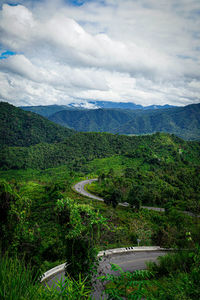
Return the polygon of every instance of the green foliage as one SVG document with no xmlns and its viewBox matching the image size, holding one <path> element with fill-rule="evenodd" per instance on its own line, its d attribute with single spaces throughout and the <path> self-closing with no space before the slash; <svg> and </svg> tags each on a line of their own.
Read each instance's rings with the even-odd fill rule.
<svg viewBox="0 0 200 300">
<path fill-rule="evenodd" d="M 104 197 L 104 201 L 107 205 L 111 205 L 115 208 L 117 207 L 118 203 L 120 203 L 123 197 L 121 190 L 114 188 L 113 189 L 113 190 Z"/>
<path fill-rule="evenodd" d="M 39 273 L 34 271 L 30 265 L 25 265 L 25 261 L 16 257 L 9 257 L 7 253 L 6 255 L 2 256 L 0 260 L 0 298 L 6 300 L 25 300 L 29 299 L 38 300 L 50 300 L 68 299 L 72 300 L 81 299 L 90 299 L 91 289 L 88 284 L 87 279 L 88 278 L 82 279 L 81 274 L 79 274 L 77 281 L 69 276 L 69 275 L 64 278 L 66 279 L 57 280 L 50 288 L 48 285 L 44 286 L 39 282 Z"/>
<path fill-rule="evenodd" d="M 91 278 L 93 273 L 97 267 L 97 255 L 98 251 L 95 247 L 95 240 L 100 236 L 100 232 L 103 225 L 105 226 L 105 219 L 100 215 L 98 211 L 94 211 L 90 206 L 86 205 L 82 205 L 75 203 L 71 198 L 66 198 L 57 201 L 56 208 L 57 215 L 58 217 L 58 221 L 61 226 L 60 230 L 64 244 L 67 264 L 66 271 L 70 273 L 70 275 L 76 278 L 80 272 L 85 275 L 89 276 Z"/>
<path fill-rule="evenodd" d="M 200 275 L 200 270 L 199 266 L 200 262 L 200 248 L 197 243 L 196 247 L 190 250 L 189 249 L 170 255 L 164 256 L 159 259 L 158 265 L 150 263 L 149 268 L 155 275 L 155 279 L 152 283 L 152 288 L 146 291 L 146 298 L 155 299 L 199 299 L 200 295 L 200 289 L 199 285 Z"/>
<path fill-rule="evenodd" d="M 194 262 L 194 258 L 192 253 L 188 250 L 182 250 L 172 254 L 167 254 L 164 256 L 160 256 L 158 259 L 158 263 L 153 262 L 149 262 L 147 265 L 149 270 L 155 274 L 157 278 L 159 278 L 165 275 L 179 273 L 182 271 L 189 273 Z"/>
<path fill-rule="evenodd" d="M 0 219 L 0 237 L 1 235 L 0 245 L 3 252 L 7 249 L 8 246 L 12 241 L 15 235 L 16 228 L 23 217 L 21 213 L 21 219 L 20 217 L 16 212 L 16 206 L 19 205 L 20 199 L 20 198 L 17 194 L 7 182 L 3 180 L 4 181 L 0 181 L 0 212 L 1 210 Z"/>
<path fill-rule="evenodd" d="M 118 272 L 119 274 L 115 275 L 111 274 L 108 274 L 99 278 L 104 282 L 109 280 L 109 284 L 106 287 L 105 292 L 108 297 L 108 299 L 120 299 L 118 300 L 125 299 L 143 299 L 144 294 L 146 286 L 148 285 L 148 279 L 152 278 L 152 274 L 150 271 L 144 270 L 137 270 L 131 273 L 132 272 L 124 272 L 119 266 L 112 264 L 111 265 L 111 270 Z"/>
<path fill-rule="evenodd" d="M 0 298 L 6 300 L 12 300 L 33 299 L 37 300 L 42 298 L 37 297 L 39 290 L 39 285 L 36 283 L 39 276 L 38 272 L 33 278 L 33 273 L 29 264 L 26 268 L 25 265 L 24 260 L 20 260 L 15 257 L 10 258 L 7 254 L 0 258 Z"/>
<path fill-rule="evenodd" d="M 86 173 L 90 172 L 86 165 L 86 163 L 96 158 L 110 157 L 114 155 L 124 155 L 123 159 L 126 163 L 128 157 L 137 162 L 137 166 L 143 164 L 145 168 L 157 169 L 161 166 L 163 168 L 169 165 L 174 163 L 182 167 L 190 166 L 190 164 L 199 163 L 200 155 L 200 145 L 196 142 L 186 142 L 173 136 L 166 134 L 157 134 L 150 136 L 134 137 L 111 135 L 113 134 L 97 133 L 77 133 L 65 139 L 65 142 L 50 144 L 43 143 L 29 147 L 7 147 L 0 149 L 0 167 L 7 169 L 25 169 L 29 168 L 36 169 L 44 169 L 58 166 L 66 164 L 70 168 L 76 171 L 82 170 Z M 184 152 L 180 154 L 180 149 L 184 149 Z M 156 161 L 152 164 L 152 158 Z M 151 149 L 148 151 L 145 149 Z"/>
<path fill-rule="evenodd" d="M 200 111 L 200 104 L 195 104 L 193 105 L 189 105 L 184 107 L 159 110 L 140 111 L 136 111 L 134 116 L 131 121 L 129 121 L 112 131 L 112 132 L 122 134 L 150 134 L 156 132 L 167 132 L 178 136 L 187 140 L 199 140 L 200 136 L 200 117 L 199 119 Z"/>
<path fill-rule="evenodd" d="M 59 280 L 57 280 L 50 288 L 47 284 L 46 287 L 41 292 L 42 299 L 46 300 L 55 299 L 61 299 L 78 300 L 91 299 L 91 289 L 88 285 L 87 281 L 87 278 L 82 279 L 81 275 L 80 273 L 77 280 L 76 280 L 68 275 L 64 276 L 66 277 Z"/>
<path fill-rule="evenodd" d="M 141 207 L 139 205 L 166 207 L 166 210 L 172 207 L 176 207 L 177 209 L 188 210 L 198 214 L 200 211 L 199 187 L 200 179 L 199 164 L 200 158 L 199 143 L 185 142 L 181 145 L 181 140 L 168 135 L 160 134 L 141 138 L 135 138 L 143 140 L 143 145 L 137 142 L 137 149 L 133 148 L 131 152 L 123 156 L 117 156 L 109 158 L 103 160 L 104 165 L 97 160 L 89 165 L 90 170 L 99 174 L 103 171 L 104 177 L 99 176 L 100 181 L 92 183 L 88 188 L 91 192 L 96 193 L 103 198 L 109 198 L 114 190 L 118 190 L 123 196 L 120 201 L 128 202 L 133 206 Z M 110 176 L 108 166 L 110 163 L 115 172 Z M 183 154 L 179 154 L 180 148 L 185 149 Z M 156 159 L 152 163 L 152 157 Z"/>
<path fill-rule="evenodd" d="M 72 128 L 78 131 L 89 132 L 87 131 L 94 132 L 112 132 L 116 128 L 132 119 L 133 111 L 129 110 L 113 109 L 102 109 L 82 110 L 76 109 L 78 110 L 72 109 L 74 110 L 63 110 L 55 113 L 49 117 L 49 121 L 50 120 L 60 125 L 67 127 Z"/>
<path fill-rule="evenodd" d="M 200 279 L 200 270 L 199 266 L 200 260 L 200 250 L 199 245 L 192 249 L 183 251 L 159 257 L 159 263 L 148 263 L 148 270 L 131 272 L 123 272 L 121 268 L 115 265 L 112 265 L 112 270 L 118 272 L 118 275 L 108 275 L 100 277 L 102 281 L 108 281 L 105 292 L 109 299 L 161 299 L 167 300 L 170 299 L 199 299 L 200 293 L 199 281 Z"/>
<path fill-rule="evenodd" d="M 146 110 L 107 109 L 81 110 L 65 110 L 59 111 L 50 116 L 49 119 L 61 125 L 71 128 L 73 128 L 78 131 L 85 131 L 108 132 L 124 134 L 151 134 L 157 132 L 166 132 L 175 134 L 185 139 L 191 140 L 200 139 L 200 120 L 199 116 L 200 112 L 200 103 L 183 107 L 177 107 L 168 109 Z"/>
<path fill-rule="evenodd" d="M 142 195 L 141 188 L 140 188 L 137 186 L 132 186 L 130 189 L 130 190 L 127 197 L 127 201 L 131 207 L 137 210 L 139 210 L 141 208 L 142 200 Z"/>
<path fill-rule="evenodd" d="M 5 102 L 0 102 L 0 142 L 1 148 L 3 145 L 16 146 L 27 146 L 37 144 L 42 142 L 51 143 L 59 142 L 63 140 L 74 132 L 51 122 L 43 117 L 33 113 L 24 111 Z"/>
</svg>

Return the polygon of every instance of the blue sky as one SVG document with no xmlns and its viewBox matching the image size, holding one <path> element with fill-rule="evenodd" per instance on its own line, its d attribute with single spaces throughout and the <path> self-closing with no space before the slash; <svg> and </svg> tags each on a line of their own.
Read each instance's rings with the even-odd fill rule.
<svg viewBox="0 0 200 300">
<path fill-rule="evenodd" d="M 86 99 L 95 100 L 130 102 L 143 105 L 160 104 L 185 105 L 199 102 L 200 94 L 200 0 L 147 0 L 101 0 L 97 1 L 89 0 L 33 0 L 27 0 L 11 1 L 1 0 L 0 12 L 0 100 L 9 102 L 16 105 L 63 104 L 82 101 Z"/>
<path fill-rule="evenodd" d="M 84 3 L 88 1 L 84 0 L 66 0 L 66 4 L 67 3 L 71 4 L 75 6 L 80 6 L 84 4 Z"/>
<path fill-rule="evenodd" d="M 16 52 L 11 51 L 7 50 L 8 51 L 5 51 L 1 53 L 0 54 L 0 59 L 5 59 L 9 57 L 9 56 L 16 55 Z"/>
</svg>

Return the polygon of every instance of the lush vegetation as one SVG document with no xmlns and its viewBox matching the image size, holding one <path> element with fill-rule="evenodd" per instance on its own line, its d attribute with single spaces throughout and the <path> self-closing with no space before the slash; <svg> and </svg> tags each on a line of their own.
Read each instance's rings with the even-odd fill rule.
<svg viewBox="0 0 200 300">
<path fill-rule="evenodd" d="M 81 276 L 76 280 L 68 275 L 60 280 L 59 280 L 53 285 L 51 287 L 42 285 L 39 281 L 39 273 L 36 273 L 33 277 L 33 266 L 26 264 L 24 260 L 20 260 L 16 257 L 10 257 L 6 254 L 1 257 L 0 264 L 0 295 L 1 299 L 8 300 L 20 300 L 25 299 L 42 300 L 55 300 L 62 299 L 77 300 L 90 299 L 91 289 L 86 282 L 86 278 L 81 278 Z"/>
<path fill-rule="evenodd" d="M 167 132 L 178 136 L 187 140 L 200 140 L 200 104 L 194 104 L 179 108 L 172 108 L 161 110 L 150 111 L 146 111 L 142 113 L 138 112 L 133 119 L 120 127 L 113 131 L 114 133 L 125 134 L 147 134 L 155 132 Z"/>
<path fill-rule="evenodd" d="M 199 274 L 196 270 L 199 259 L 199 248 L 193 246 L 199 244 L 200 219 L 196 216 L 199 212 L 200 179 L 199 175 L 200 149 L 200 142 L 187 142 L 173 135 L 159 133 L 152 135 L 128 137 L 102 133 L 75 133 L 65 137 L 63 142 L 34 144 L 30 146 L 27 136 L 29 131 L 20 129 L 23 134 L 21 143 L 17 131 L 9 127 L 13 136 L 4 142 L 8 145 L 2 145 L 0 155 L 0 247 L 1 251 L 0 270 L 0 296 L 4 299 L 66 299 L 88 299 L 91 292 L 91 278 L 98 267 L 97 252 L 104 249 L 137 245 L 137 238 L 141 240 L 141 245 L 160 245 L 165 247 L 184 248 L 191 249 L 186 256 L 168 258 L 158 267 L 152 265 L 147 273 L 128 274 L 129 278 L 137 286 L 123 288 L 128 280 L 114 282 L 115 292 L 119 290 L 119 297 L 124 297 L 120 290 L 121 285 L 127 296 L 135 289 L 153 299 L 161 299 L 164 290 L 159 288 L 161 282 L 164 288 L 176 291 L 174 282 L 177 282 L 177 289 L 184 287 L 183 299 L 193 299 L 199 292 L 196 284 Z M 58 283 L 60 292 L 54 288 L 44 288 L 37 280 L 43 272 L 65 261 L 69 263 L 66 269 L 67 279 Z M 91 200 L 74 192 L 71 186 L 87 177 L 98 177 L 98 182 L 86 187 L 91 191 L 105 197 L 105 203 Z M 141 205 L 165 206 L 165 213 L 141 209 Z M 10 113 L 16 121 L 23 115 L 11 106 Z M 188 266 L 185 270 L 179 269 L 180 275 L 171 267 L 174 265 Z M 130 207 L 122 207 L 117 205 L 119 201 L 126 201 L 130 203 Z M 195 212 L 194 217 L 180 212 L 185 209 Z M 140 283 L 141 277 L 148 273 L 150 288 L 145 279 Z M 196 289 L 194 294 L 191 293 L 190 285 L 185 282 L 190 282 Z M 37 134 L 40 140 L 40 128 Z M 22 284 L 19 286 L 20 277 Z M 175 295 L 171 292 L 170 297 Z M 168 265 L 169 269 L 164 268 Z"/>
<path fill-rule="evenodd" d="M 120 124 L 124 124 L 133 118 L 133 112 L 135 111 L 130 110 L 104 109 L 80 110 L 64 110 L 56 113 L 50 116 L 49 120 L 66 127 L 72 128 L 78 131 L 82 131 L 89 132 L 87 131 L 106 132 L 112 132 L 116 128 L 120 126 Z"/>
<path fill-rule="evenodd" d="M 27 112 L 13 106 L 5 102 L 0 102 L 0 148 L 4 145 L 15 146 L 28 146 L 44 142 L 47 143 L 51 143 L 60 142 L 73 133 L 73 131 L 62 127 L 38 115 L 31 112 Z"/>
<path fill-rule="evenodd" d="M 0 200 L 1 210 L 1 246 L 3 253 L 9 252 L 7 267 L 13 273 L 12 261 L 18 255 L 18 261 L 24 259 L 25 266 L 21 267 L 29 270 L 31 276 L 35 277 L 38 273 L 34 267 L 39 268 L 39 274 L 67 260 L 71 266 L 66 270 L 71 273 L 70 286 L 79 293 L 83 284 L 85 293 L 91 288 L 88 278 L 86 283 L 85 278 L 95 270 L 96 262 L 96 254 L 98 250 L 133 245 L 137 245 L 137 238 L 141 239 L 141 245 L 158 245 L 172 247 L 188 247 L 186 237 L 188 230 L 195 243 L 199 242 L 199 219 L 188 216 L 174 210 L 170 210 L 166 214 L 145 210 L 134 211 L 130 208 L 119 207 L 115 208 L 109 208 L 103 203 L 96 201 L 89 200 L 73 192 L 70 187 L 76 182 L 82 179 L 79 173 L 70 171 L 66 166 L 42 171 L 37 170 L 1 171 L 0 176 L 6 180 L 1 181 L 1 191 Z M 27 294 L 32 289 L 39 288 L 39 284 L 28 281 L 26 290 Z M 6 286 L 3 280 L 2 282 L 4 287 L 15 285 L 13 275 L 7 275 L 11 277 Z M 66 296 L 66 283 L 60 282 L 61 289 Z M 58 298 L 52 288 L 48 293 Z M 50 299 L 42 294 L 41 299 Z M 81 248 L 81 254 L 75 250 Z M 44 291 L 38 290 L 36 295 Z M 81 280 L 78 278 L 82 273 Z"/>
<path fill-rule="evenodd" d="M 166 164 L 162 165 L 158 164 L 151 164 L 152 168 L 148 168 L 148 164 L 135 165 L 131 160 L 126 160 L 130 162 L 130 165 L 120 170 L 114 172 L 112 168 L 109 171 L 101 173 L 98 178 L 98 182 L 94 182 L 87 187 L 89 191 L 103 198 L 111 205 L 115 206 L 120 202 L 128 202 L 132 207 L 149 206 L 165 207 L 165 209 L 175 208 L 183 210 L 187 210 L 199 214 L 200 212 L 200 197 L 199 199 L 200 192 L 199 187 L 200 177 L 199 166 L 190 164 L 185 166 L 181 164 L 175 163 Z"/>
<path fill-rule="evenodd" d="M 76 133 L 69 137 L 63 142 L 51 144 L 42 143 L 29 147 L 5 147 L 0 149 L 1 153 L 0 158 L 0 167 L 11 169 L 21 169 L 32 168 L 43 169 L 66 164 L 76 170 L 77 170 L 87 162 L 97 158 L 109 157 L 116 154 L 121 154 L 127 157 L 141 161 L 141 160 L 150 165 L 152 163 L 159 165 L 176 161 L 180 163 L 181 166 L 191 162 L 198 163 L 200 154 L 200 144 L 197 142 L 186 142 L 172 135 L 172 136 L 165 134 L 156 134 L 152 136 L 144 136 L 132 137 L 101 133 Z"/>
<path fill-rule="evenodd" d="M 178 108 L 179 107 L 153 110 L 143 110 L 107 109 L 83 110 L 67 110 L 59 111 L 49 117 L 49 119 L 61 125 L 71 128 L 73 128 L 78 131 L 90 131 L 107 132 L 125 134 L 150 134 L 156 132 L 167 132 L 181 137 L 187 140 L 200 140 L 200 104 L 196 104 Z"/>
<path fill-rule="evenodd" d="M 132 273 L 128 272 L 123 272 L 120 267 L 113 265 L 112 270 L 120 272 L 120 275 L 109 275 L 101 277 L 101 280 L 109 282 L 106 287 L 106 293 L 109 299 L 158 299 L 162 300 L 173 299 L 183 299 L 187 300 L 194 299 L 199 299 L 200 293 L 199 281 L 200 279 L 200 270 L 199 266 L 200 258 L 200 249 L 198 245 L 193 245 L 192 249 L 183 250 L 173 254 L 168 254 L 168 255 L 159 257 L 159 263 L 148 263 L 148 270 L 136 271 Z"/>
</svg>

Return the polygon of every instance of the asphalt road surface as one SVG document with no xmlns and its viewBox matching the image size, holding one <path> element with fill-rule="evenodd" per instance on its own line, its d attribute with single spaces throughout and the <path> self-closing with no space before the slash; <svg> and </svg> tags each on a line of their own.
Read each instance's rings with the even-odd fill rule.
<svg viewBox="0 0 200 300">
<path fill-rule="evenodd" d="M 165 255 L 167 253 L 164 251 L 142 251 L 138 252 L 125 253 L 110 255 L 101 258 L 100 264 L 98 269 L 98 273 L 97 277 L 100 276 L 107 274 L 114 274 L 118 275 L 120 273 L 112 271 L 111 270 L 111 265 L 109 264 L 116 264 L 121 267 L 123 271 L 129 271 L 131 272 L 137 270 L 145 269 L 146 267 L 146 262 L 151 261 L 155 262 L 159 256 Z M 104 289 L 104 285 L 98 280 L 94 286 L 94 291 L 92 295 L 95 300 L 101 299 L 101 294 Z M 62 272 L 54 276 L 46 282 L 49 286 L 52 286 L 53 282 L 64 277 L 64 272 Z"/>
<path fill-rule="evenodd" d="M 85 180 L 77 183 L 74 187 L 75 190 L 79 193 L 92 199 L 98 200 L 100 201 L 104 201 L 104 199 L 94 195 L 88 192 L 84 189 L 84 187 L 86 184 L 90 184 L 94 181 L 97 181 L 97 179 L 88 179 L 90 180 Z M 142 208 L 146 208 L 145 209 L 157 211 L 164 212 L 165 210 L 164 208 L 152 207 L 146 206 L 142 206 Z M 194 213 L 187 211 L 182 211 L 182 213 L 187 214 L 187 215 L 196 217 L 200 218 L 200 215 L 195 215 Z M 122 203 L 119 203 L 119 205 L 124 206 L 128 206 L 130 205 L 126 202 Z"/>
<path fill-rule="evenodd" d="M 100 201 L 104 201 L 104 199 L 94 195 L 86 191 L 84 188 L 86 184 L 90 184 L 95 181 L 97 181 L 97 179 L 88 179 L 90 180 L 86 180 L 79 182 L 75 185 L 74 184 L 74 189 L 79 193 L 92 199 L 94 199 Z M 142 206 L 142 207 L 147 209 L 149 210 L 160 211 L 164 211 L 164 208 L 150 207 L 146 206 Z M 124 206 L 128 206 L 129 204 L 125 202 L 126 203 L 119 203 L 119 205 Z"/>
<path fill-rule="evenodd" d="M 102 276 L 106 274 L 112 274 L 119 275 L 119 272 L 113 271 L 111 269 L 111 264 L 115 264 L 121 267 L 123 271 L 127 271 L 132 272 L 136 270 L 139 270 L 146 269 L 146 262 L 151 261 L 151 262 L 155 262 L 159 256 L 163 256 L 167 253 L 164 251 L 140 251 L 142 252 L 138 252 L 126 253 L 102 257 L 102 261 L 100 263 L 98 270 L 98 276 Z M 94 286 L 93 299 L 102 299 L 101 296 L 104 289 L 104 284 L 100 281 L 98 280 Z"/>
<path fill-rule="evenodd" d="M 114 274 L 118 275 L 119 273 L 111 271 L 111 263 L 116 264 L 121 267 L 123 271 L 131 271 L 145 269 L 146 267 L 146 262 L 151 261 L 156 261 L 158 257 L 166 254 L 166 251 L 134 251 L 132 252 L 127 252 L 119 254 L 114 254 L 102 257 L 99 265 L 97 277 L 107 274 Z M 73 188 L 79 193 L 90 198 L 101 201 L 105 201 L 103 199 L 97 196 L 91 194 L 84 189 L 85 185 L 97 180 L 98 179 L 88 179 L 90 180 L 85 180 L 78 183 Z M 92 296 L 94 300 L 102 299 L 101 294 L 104 288 L 103 284 L 98 280 L 94 286 L 94 292 Z M 57 274 L 46 282 L 50 287 L 56 280 L 60 280 L 64 276 L 64 272 L 60 272 L 62 273 Z M 160 208 L 148 207 L 144 208 L 160 211 L 164 211 L 164 209 Z M 123 206 L 128 206 L 128 203 L 119 203 Z"/>
</svg>

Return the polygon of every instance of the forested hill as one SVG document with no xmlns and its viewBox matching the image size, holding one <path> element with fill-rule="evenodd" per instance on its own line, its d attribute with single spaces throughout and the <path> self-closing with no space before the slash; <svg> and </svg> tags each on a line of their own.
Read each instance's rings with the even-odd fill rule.
<svg viewBox="0 0 200 300">
<path fill-rule="evenodd" d="M 73 133 L 73 131 L 56 124 L 48 120 L 43 117 L 31 112 L 27 112 L 21 109 L 9 104 L 5 102 L 0 102 L 0 145 L 17 146 L 28 146 L 36 144 L 43 142 L 47 143 L 51 143 L 63 141 L 65 138 Z"/>
<path fill-rule="evenodd" d="M 49 117 L 49 121 L 50 120 L 63 126 L 68 126 L 66 127 L 72 128 L 78 131 L 82 131 L 89 132 L 93 131 L 100 132 L 112 132 L 114 128 L 118 127 L 120 125 L 125 123 L 133 118 L 134 114 L 133 110 L 109 109 L 95 109 L 93 110 L 64 110 L 56 113 Z"/>
<path fill-rule="evenodd" d="M 1 149 L 0 156 L 0 167 L 7 169 L 24 169 L 28 168 L 45 169 L 62 165 L 66 165 L 74 170 L 78 170 L 86 165 L 87 162 L 97 158 L 109 157 L 115 155 L 120 155 L 132 158 L 141 161 L 141 159 L 146 163 L 155 164 L 159 166 L 170 163 L 177 162 L 181 165 L 192 163 L 198 164 L 200 160 L 200 142 L 187 142 L 173 135 L 162 133 L 157 133 L 153 135 L 139 136 L 132 136 L 134 137 L 116 135 L 105 133 L 77 133 L 67 138 L 63 142 L 51 144 L 42 143 L 28 147 L 8 147 Z"/>
<path fill-rule="evenodd" d="M 134 110 L 112 109 L 79 110 L 65 110 L 57 112 L 49 117 L 49 119 L 61 125 L 80 131 L 86 131 L 107 132 L 123 134 L 149 134 L 157 132 L 165 132 L 172 133 L 182 138 L 189 140 L 200 140 L 200 104 L 187 105 L 189 106 L 152 110 Z"/>
<path fill-rule="evenodd" d="M 148 111 L 144 114 L 145 113 L 138 112 L 132 120 L 120 126 L 113 131 L 114 133 L 125 134 L 144 134 L 156 132 L 166 132 L 171 133 L 188 140 L 200 140 L 200 104 L 194 104 L 183 107 L 177 108 L 172 108 L 161 110 Z"/>
</svg>

